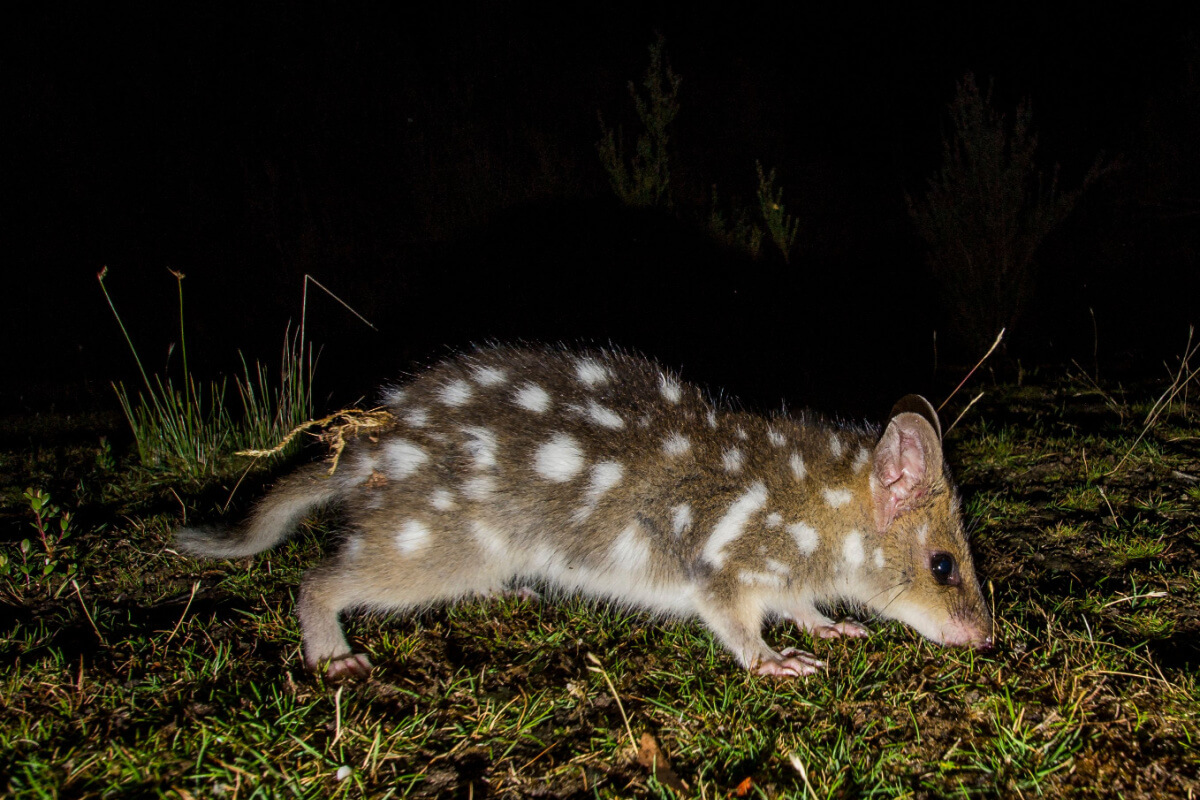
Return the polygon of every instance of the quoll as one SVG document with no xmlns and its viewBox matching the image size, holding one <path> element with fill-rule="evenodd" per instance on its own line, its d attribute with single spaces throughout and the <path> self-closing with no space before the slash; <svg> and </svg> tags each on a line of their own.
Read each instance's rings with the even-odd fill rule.
<svg viewBox="0 0 1200 800">
<path fill-rule="evenodd" d="M 332 677 L 364 675 L 372 668 L 366 656 L 350 649 L 338 617 L 350 610 L 411 611 L 530 584 L 585 595 L 664 616 L 698 617 L 742 666 L 765 675 L 794 676 L 812 673 L 824 665 L 812 655 L 792 648 L 776 651 L 761 636 L 768 617 L 787 618 L 818 637 L 867 636 L 867 629 L 850 620 L 834 622 L 818 609 L 843 602 L 908 624 L 933 642 L 991 647 L 991 619 L 977 580 L 955 493 L 945 469 L 936 412 L 915 394 L 900 400 L 883 431 L 832 424 L 807 415 L 754 416 L 717 403 L 652 361 L 611 350 L 489 347 L 444 362 L 384 396 L 395 423 L 378 435 L 352 440 L 333 476 L 322 463 L 300 468 L 266 496 L 240 533 L 184 528 L 176 534 L 181 551 L 209 557 L 239 558 L 279 544 L 314 507 L 335 502 L 344 507 L 348 532 L 336 553 L 306 574 L 297 607 L 307 665 Z"/>
</svg>

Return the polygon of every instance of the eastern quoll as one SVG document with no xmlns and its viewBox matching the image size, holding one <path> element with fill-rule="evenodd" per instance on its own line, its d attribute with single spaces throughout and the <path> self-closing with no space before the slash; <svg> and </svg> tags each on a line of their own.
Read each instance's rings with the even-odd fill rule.
<svg viewBox="0 0 1200 800">
<path fill-rule="evenodd" d="M 374 437 L 360 436 L 348 446 L 334 475 L 317 463 L 288 476 L 259 504 L 244 532 L 230 534 L 182 528 L 176 542 L 186 552 L 210 557 L 241 558 L 277 545 L 316 506 L 338 502 L 347 514 L 348 532 L 338 551 L 305 576 L 297 603 L 307 665 L 332 677 L 367 674 L 372 665 L 347 645 L 338 616 L 347 610 L 415 610 L 532 583 L 666 616 L 697 616 L 742 665 L 763 675 L 803 676 L 824 665 L 807 652 L 769 647 L 760 634 L 767 617 L 786 617 L 818 637 L 865 636 L 868 630 L 851 621 L 833 622 L 817 607 L 844 602 L 905 623 L 936 643 L 990 647 L 991 619 L 976 577 L 953 486 L 944 467 L 937 415 L 924 399 L 911 395 L 899 401 L 881 436 L 877 432 L 785 415 L 766 417 L 729 410 L 651 361 L 618 352 L 494 347 L 446 361 L 385 396 L 395 423 Z"/>
</svg>

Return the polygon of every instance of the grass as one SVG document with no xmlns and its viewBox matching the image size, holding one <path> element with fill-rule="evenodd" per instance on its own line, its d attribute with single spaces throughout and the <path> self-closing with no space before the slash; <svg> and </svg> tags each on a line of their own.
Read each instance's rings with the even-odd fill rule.
<svg viewBox="0 0 1200 800">
<path fill-rule="evenodd" d="M 170 269 L 177 282 L 179 317 L 179 347 L 182 370 L 179 382 L 169 376 L 147 374 L 131 337 L 106 286 L 107 266 L 96 277 L 132 354 L 142 380 L 142 390 L 136 395 L 119 382 L 113 386 L 135 438 L 141 467 L 165 482 L 185 479 L 196 483 L 244 469 L 248 461 L 235 455 L 240 451 L 270 449 L 294 428 L 313 417 L 312 380 L 315 365 L 311 346 L 305 347 L 302 327 L 294 336 L 285 331 L 278 381 L 272 381 L 266 366 L 256 361 L 252 368 L 242 355 L 242 373 L 234 378 L 241 409 L 237 414 L 226 400 L 227 381 L 199 382 L 189 369 L 184 313 L 183 274 Z"/>
<path fill-rule="evenodd" d="M 252 561 L 199 563 L 173 553 L 169 538 L 183 508 L 208 508 L 205 491 L 185 480 L 148 481 L 133 456 L 109 445 L 123 420 L 97 418 L 52 448 L 9 449 L 0 461 L 0 517 L 8 526 L 0 550 L 14 565 L 23 539 L 43 558 L 37 524 L 47 534 L 57 568 L 0 575 L 0 787 L 12 797 L 266 797 L 677 796 L 638 761 L 629 737 L 649 734 L 692 797 L 1192 797 L 1200 790 L 1200 498 L 1182 475 L 1200 475 L 1200 421 L 1193 408 L 1171 410 L 1114 472 L 1144 424 L 1062 384 L 1020 388 L 1019 414 L 1003 389 L 993 390 L 951 434 L 947 446 L 963 491 L 980 565 L 994 590 L 999 648 L 987 653 L 938 648 L 897 624 L 878 624 L 867 641 L 813 640 L 784 624 L 767 631 L 768 641 L 811 649 L 830 663 L 824 675 L 788 682 L 748 675 L 694 623 L 658 621 L 576 600 L 541 602 L 509 596 L 406 618 L 355 617 L 347 628 L 378 666 L 370 680 L 336 687 L 306 673 L 299 657 L 299 629 L 292 612 L 298 580 L 332 536 L 329 520 L 319 520 L 287 544 Z M 65 539 L 53 539 L 68 514 Z"/>
</svg>

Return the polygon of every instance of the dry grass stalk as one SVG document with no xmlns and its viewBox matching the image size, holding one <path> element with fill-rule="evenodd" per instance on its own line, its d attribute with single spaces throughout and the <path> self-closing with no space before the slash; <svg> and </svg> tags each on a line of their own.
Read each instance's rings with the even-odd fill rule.
<svg viewBox="0 0 1200 800">
<path fill-rule="evenodd" d="M 354 407 L 340 410 L 320 419 L 310 420 L 295 427 L 274 447 L 266 450 L 250 450 L 238 451 L 235 455 L 253 457 L 266 457 L 279 453 L 299 434 L 314 428 L 325 428 L 317 437 L 331 449 L 331 457 L 330 476 L 336 471 L 340 456 L 349 438 L 355 437 L 364 431 L 382 429 L 391 426 L 395 420 L 394 416 L 385 409 L 377 408 L 365 411 Z"/>
<path fill-rule="evenodd" d="M 1141 441 L 1158 422 L 1161 417 L 1171 406 L 1180 394 L 1184 393 L 1184 406 L 1186 410 L 1187 398 L 1186 391 L 1193 380 L 1200 376 L 1200 367 L 1192 368 L 1190 362 L 1200 351 L 1200 341 L 1193 345 L 1194 328 L 1190 327 L 1188 337 L 1178 368 L 1173 373 L 1171 382 L 1148 411 L 1141 432 L 1119 462 L 1108 475 L 1115 474 L 1123 465 Z"/>
</svg>

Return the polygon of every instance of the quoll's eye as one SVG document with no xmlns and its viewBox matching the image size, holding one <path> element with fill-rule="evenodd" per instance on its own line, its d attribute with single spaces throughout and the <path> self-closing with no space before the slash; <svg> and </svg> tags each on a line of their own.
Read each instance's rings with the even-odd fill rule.
<svg viewBox="0 0 1200 800">
<path fill-rule="evenodd" d="M 932 554 L 930 561 L 930 569 L 935 580 L 941 585 L 958 585 L 959 578 L 955 560 L 952 555 L 942 552 Z"/>
</svg>

